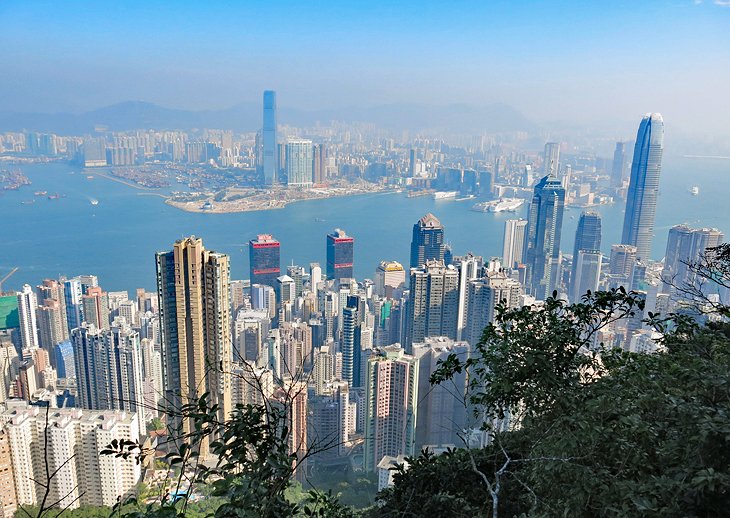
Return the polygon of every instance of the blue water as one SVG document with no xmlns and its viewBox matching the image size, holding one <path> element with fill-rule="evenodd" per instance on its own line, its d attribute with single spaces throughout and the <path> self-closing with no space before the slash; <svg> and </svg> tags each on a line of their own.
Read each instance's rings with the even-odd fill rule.
<svg viewBox="0 0 730 518">
<path fill-rule="evenodd" d="M 231 214 L 207 214 L 187 213 L 165 205 L 162 199 L 100 177 L 90 180 L 78 168 L 66 164 L 55 163 L 22 166 L 34 184 L 9 192 L 0 192 L 0 279 L 14 266 L 21 267 L 4 286 L 6 290 L 17 289 L 24 283 L 38 284 L 43 278 L 95 273 L 106 290 L 153 289 L 155 284 L 154 252 L 170 248 L 175 239 L 192 234 L 202 236 L 205 247 L 231 255 L 232 278 L 248 278 L 248 250 L 244 244 L 258 233 L 271 233 L 282 242 L 282 267 L 293 262 L 306 267 L 311 262 L 325 263 L 325 235 L 337 226 L 355 237 L 355 273 L 358 278 L 372 277 L 377 264 L 384 259 L 395 259 L 407 266 L 413 223 L 425 213 L 432 212 L 445 224 L 446 239 L 457 255 L 470 251 L 488 257 L 502 255 L 503 224 L 506 219 L 525 216 L 526 205 L 517 213 L 490 214 L 470 211 L 471 201 L 435 201 L 428 197 L 407 198 L 404 194 L 377 194 L 295 203 L 281 210 Z M 730 232 L 730 209 L 726 198 L 730 190 L 730 160 L 667 158 L 664 165 L 652 255 L 659 260 L 664 254 L 668 227 L 678 223 L 717 227 Z M 609 252 L 611 244 L 619 242 L 623 217 L 623 204 L 597 208 L 603 216 L 603 250 Z M 580 209 L 572 209 L 565 212 L 562 249 L 570 254 Z M 33 196 L 34 191 L 59 192 L 67 197 L 56 200 Z M 695 197 L 686 192 L 691 185 L 700 186 L 700 195 Z M 24 206 L 21 201 L 36 198 L 36 203 Z M 91 198 L 99 200 L 98 206 L 90 205 Z"/>
</svg>

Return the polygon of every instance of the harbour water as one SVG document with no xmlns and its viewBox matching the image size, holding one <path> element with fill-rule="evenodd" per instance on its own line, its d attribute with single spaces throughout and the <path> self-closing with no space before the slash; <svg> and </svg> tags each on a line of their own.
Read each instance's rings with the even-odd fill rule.
<svg viewBox="0 0 730 518">
<path fill-rule="evenodd" d="M 526 217 L 527 203 L 513 213 L 480 213 L 469 210 L 474 201 L 435 200 L 430 196 L 407 198 L 405 194 L 376 194 L 294 203 L 281 210 L 228 214 L 186 213 L 165 204 L 158 191 L 143 191 L 97 176 L 90 180 L 78 167 L 62 163 L 28 165 L 20 167 L 33 183 L 16 191 L 0 191 L 0 279 L 15 266 L 20 268 L 4 285 L 5 290 L 18 289 L 23 283 L 38 284 L 43 278 L 95 273 L 106 290 L 132 290 L 137 287 L 153 289 L 155 285 L 154 251 L 169 249 L 176 239 L 192 234 L 203 237 L 205 247 L 231 255 L 232 279 L 248 278 L 248 251 L 246 243 L 258 233 L 271 233 L 282 242 L 282 269 L 293 262 L 306 267 L 313 261 L 325 266 L 325 235 L 335 228 L 342 228 L 355 237 L 355 273 L 358 278 L 371 278 L 380 259 L 398 260 L 407 267 L 413 222 L 429 211 L 433 213 L 444 223 L 446 239 L 457 255 L 469 251 L 488 257 L 501 255 L 505 219 Z M 652 256 L 659 260 L 664 254 L 668 229 L 674 224 L 685 223 L 697 226 L 715 226 L 726 232 L 730 232 L 730 160 L 666 157 L 662 176 Z M 620 241 L 624 204 L 620 202 L 615 205 L 596 207 L 603 217 L 603 251 L 608 252 L 612 244 Z M 573 208 L 565 212 L 561 249 L 571 254 L 580 209 Z M 38 190 L 63 195 L 57 199 L 33 195 Z M 698 185 L 700 194 L 692 197 L 688 188 Z"/>
</svg>

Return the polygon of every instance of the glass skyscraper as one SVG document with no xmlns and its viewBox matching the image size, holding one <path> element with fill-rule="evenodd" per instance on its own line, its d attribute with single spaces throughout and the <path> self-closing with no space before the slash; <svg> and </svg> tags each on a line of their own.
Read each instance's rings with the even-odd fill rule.
<svg viewBox="0 0 730 518">
<path fill-rule="evenodd" d="M 327 235 L 326 253 L 327 259 L 326 274 L 328 279 L 338 280 L 344 278 L 353 278 L 354 252 L 354 238 L 347 235 L 345 231 L 340 229 L 335 229 L 335 231 Z"/>
<path fill-rule="evenodd" d="M 642 260 L 647 261 L 650 257 L 653 234 L 663 150 L 664 126 L 662 116 L 657 113 L 645 115 L 640 124 L 635 145 L 628 191 L 622 238 L 622 243 L 637 246 L 637 257 Z"/>
<path fill-rule="evenodd" d="M 600 213 L 588 211 L 581 214 L 576 232 L 574 244 L 571 274 L 571 287 L 576 285 L 579 254 L 581 250 L 591 251 L 600 250 L 601 242 L 601 233 L 602 229 Z"/>
<path fill-rule="evenodd" d="M 540 300 L 547 298 L 556 288 L 559 272 L 561 231 L 564 207 L 565 193 L 560 181 L 555 176 L 544 176 L 534 188 L 534 193 L 529 210 L 527 231 L 525 241 L 525 262 L 527 266 L 527 276 L 525 285 L 534 297 Z"/>
<path fill-rule="evenodd" d="M 263 95 L 263 175 L 265 185 L 271 185 L 277 183 L 278 169 L 277 131 L 276 102 L 276 95 L 275 91 L 266 90 Z"/>
<path fill-rule="evenodd" d="M 413 234 L 411 246 L 410 268 L 418 268 L 424 265 L 426 261 L 433 260 L 443 261 L 445 249 L 444 242 L 444 227 L 436 217 L 432 214 L 428 213 L 420 219 L 413 227 Z"/>
<path fill-rule="evenodd" d="M 256 239 L 252 239 L 249 243 L 249 252 L 250 280 L 252 285 L 255 284 L 266 285 L 272 287 L 276 287 L 277 278 L 281 275 L 280 264 L 280 243 L 271 234 L 259 234 Z"/>
</svg>

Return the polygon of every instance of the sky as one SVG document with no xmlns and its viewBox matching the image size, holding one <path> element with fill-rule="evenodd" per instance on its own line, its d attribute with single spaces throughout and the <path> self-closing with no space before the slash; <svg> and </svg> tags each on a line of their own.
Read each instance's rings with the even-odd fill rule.
<svg viewBox="0 0 730 518">
<path fill-rule="evenodd" d="M 143 100 L 174 108 L 197 109 L 224 108 L 246 101 L 259 101 L 262 89 L 277 89 L 280 105 L 310 110 L 408 102 L 439 105 L 457 102 L 483 106 L 498 102 L 510 104 L 538 123 L 557 121 L 589 125 L 607 121 L 635 120 L 647 111 L 658 111 L 686 132 L 729 132 L 730 110 L 730 0 L 532 1 L 379 1 L 355 2 L 281 1 L 241 2 L 205 1 L 52 1 L 0 0 L 0 110 L 43 112 L 84 111 L 127 100 Z"/>
</svg>

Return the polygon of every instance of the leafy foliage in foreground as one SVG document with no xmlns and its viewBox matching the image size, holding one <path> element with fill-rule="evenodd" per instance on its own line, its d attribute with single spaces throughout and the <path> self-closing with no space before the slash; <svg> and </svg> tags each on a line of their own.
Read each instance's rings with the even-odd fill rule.
<svg viewBox="0 0 730 518">
<path fill-rule="evenodd" d="M 410 460 L 410 469 L 396 473 L 395 487 L 379 495 L 381 507 L 372 512 L 373 516 L 420 516 L 427 515 L 474 516 L 516 515 L 545 516 L 722 516 L 730 506 L 730 324 L 713 324 L 701 329 L 691 325 L 675 325 L 664 341 L 665 353 L 637 354 L 605 350 L 599 359 L 584 350 L 593 325 L 603 319 L 604 303 L 589 297 L 581 307 L 569 307 L 552 299 L 541 311 L 503 310 L 496 324 L 486 330 L 479 349 L 484 354 L 469 366 L 448 361 L 439 376 L 448 378 L 448 369 L 468 368 L 472 377 L 472 400 L 498 412 L 520 404 L 524 410 L 519 430 L 493 432 L 493 442 L 486 449 L 460 451 L 436 457 L 425 454 Z M 583 376 L 587 366 L 602 376 Z M 617 300 L 631 294 L 614 294 Z"/>
</svg>

